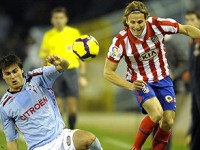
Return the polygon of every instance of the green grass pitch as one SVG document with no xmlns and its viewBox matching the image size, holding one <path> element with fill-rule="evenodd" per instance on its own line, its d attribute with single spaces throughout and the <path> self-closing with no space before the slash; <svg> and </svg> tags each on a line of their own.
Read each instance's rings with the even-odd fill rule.
<svg viewBox="0 0 200 150">
<path fill-rule="evenodd" d="M 111 113 L 113 114 L 107 113 L 80 113 L 78 119 L 77 128 L 85 130 L 90 131 L 96 135 L 99 139 L 102 145 L 104 150 L 130 150 L 136 132 L 140 122 L 143 116 L 139 114 L 131 113 Z M 184 132 L 178 132 L 174 129 L 172 145 L 172 149 L 170 150 L 187 150 L 188 148 L 184 143 Z M 6 150 L 6 146 L 5 137 L 2 131 L 0 131 L 0 150 Z M 146 142 L 143 148 L 143 150 L 150 150 L 151 144 L 152 139 L 149 137 Z M 19 150 L 26 150 L 26 146 L 25 142 L 22 141 L 24 140 L 18 140 L 19 146 Z"/>
</svg>

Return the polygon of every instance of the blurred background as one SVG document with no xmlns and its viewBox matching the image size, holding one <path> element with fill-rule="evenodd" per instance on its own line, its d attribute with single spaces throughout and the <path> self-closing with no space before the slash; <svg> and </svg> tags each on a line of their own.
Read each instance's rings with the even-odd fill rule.
<svg viewBox="0 0 200 150">
<path fill-rule="evenodd" d="M 131 92 L 112 85 L 103 78 L 103 68 L 108 49 L 111 43 L 112 39 L 123 27 L 122 21 L 123 11 L 125 7 L 132 0 L 44 0 L 0 0 L 0 57 L 10 53 L 14 53 L 20 56 L 24 63 L 24 68 L 26 71 L 40 66 L 41 62 L 38 53 L 44 32 L 51 28 L 50 21 L 50 11 L 57 6 L 66 6 L 69 16 L 69 25 L 76 27 L 80 30 L 82 34 L 88 34 L 93 36 L 98 40 L 100 47 L 100 52 L 99 56 L 87 64 L 87 76 L 89 84 L 87 88 L 81 90 L 81 94 L 79 102 L 79 110 L 78 127 L 92 131 L 99 137 L 102 142 L 104 149 L 113 150 L 121 150 L 130 149 L 136 131 L 143 116 L 139 112 L 136 100 L 132 97 Z M 188 90 L 188 83 L 187 78 L 185 79 L 183 74 L 177 76 L 177 69 L 180 63 L 187 65 L 188 51 L 188 38 L 180 35 L 175 35 L 172 37 L 168 37 L 166 41 L 166 45 L 168 53 L 170 68 L 174 78 L 175 88 L 177 95 L 177 113 L 174 128 L 174 132 L 172 144 L 172 149 L 189 149 L 185 143 L 185 139 L 190 123 L 190 94 Z M 184 25 L 184 13 L 188 10 L 198 10 L 200 7 L 200 0 L 146 0 L 145 3 L 149 11 L 151 16 L 168 17 L 173 18 Z M 120 75 L 125 77 L 126 67 L 122 59 L 117 71 Z M 0 97 L 5 92 L 6 87 L 2 79 L 0 82 Z M 0 140 L 0 149 L 4 148 L 5 139 L 1 142 L 1 135 Z M 151 138 L 144 147 L 150 147 Z M 21 145 L 25 145 L 22 141 Z"/>
</svg>

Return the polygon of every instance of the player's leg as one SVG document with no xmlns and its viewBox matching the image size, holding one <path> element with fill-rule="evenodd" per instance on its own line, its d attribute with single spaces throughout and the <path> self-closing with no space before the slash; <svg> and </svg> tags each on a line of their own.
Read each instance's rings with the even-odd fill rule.
<svg viewBox="0 0 200 150">
<path fill-rule="evenodd" d="M 153 141 L 152 146 L 154 150 L 163 150 L 166 148 L 169 138 L 171 134 L 171 129 L 173 125 L 175 116 L 176 106 L 176 100 L 174 90 L 172 84 L 168 84 L 171 86 L 166 86 L 162 88 L 155 88 L 154 90 L 157 96 L 158 97 L 164 111 L 163 116 L 160 122 L 160 126 L 159 126 L 157 131 L 154 137 Z M 172 79 L 168 80 L 169 79 L 165 80 L 170 83 L 169 81 Z"/>
<path fill-rule="evenodd" d="M 70 129 L 74 129 L 75 127 L 76 122 L 77 118 L 77 108 L 78 110 L 77 105 L 77 99 L 76 97 L 68 96 L 66 99 L 66 103 L 67 101 L 66 105 L 68 117 L 68 124 Z"/>
<path fill-rule="evenodd" d="M 79 93 L 78 78 L 78 70 L 76 69 L 70 69 L 65 71 L 65 80 L 66 86 L 64 90 L 65 92 L 65 97 L 67 112 L 68 116 L 67 121 L 68 119 L 68 124 L 70 129 L 74 129 L 75 127 L 76 122 L 77 118 L 78 106 L 77 102 L 78 102 Z"/>
<path fill-rule="evenodd" d="M 163 111 L 162 113 L 162 108 L 159 102 L 156 97 L 154 97 L 144 102 L 142 106 L 146 111 L 148 114 L 142 121 L 141 123 L 134 142 L 133 150 L 139 150 L 143 147 L 142 146 L 146 140 L 149 135 L 150 135 L 154 128 L 159 122 L 162 117 Z"/>
<path fill-rule="evenodd" d="M 135 150 L 140 150 L 145 141 L 150 134 L 153 130 L 156 125 L 158 124 L 162 117 L 163 113 L 163 111 L 159 101 L 158 100 L 155 96 L 155 94 L 153 90 L 150 86 L 147 85 L 148 90 L 147 91 L 143 91 L 141 90 L 137 92 L 137 94 L 132 93 L 136 96 L 136 98 L 140 104 L 142 104 L 143 109 L 147 112 L 148 115 L 143 119 L 140 125 L 138 132 L 137 132 L 133 147 L 132 149 Z"/>
<path fill-rule="evenodd" d="M 171 134 L 171 130 L 174 120 L 175 116 L 175 112 L 170 110 L 166 110 L 168 111 L 164 111 L 163 116 L 163 117 L 160 122 L 160 125 L 159 125 L 156 133 L 155 134 L 152 145 L 153 149 L 154 150 L 165 150 L 165 149 L 167 146 L 168 141 Z"/>
<path fill-rule="evenodd" d="M 74 147 L 77 149 L 75 150 L 103 150 L 99 141 L 97 137 L 93 134 L 87 131 L 82 130 L 78 130 L 74 133 L 73 138 Z"/>
<path fill-rule="evenodd" d="M 166 147 L 165 150 L 170 150 L 171 148 L 172 140 L 172 136 L 171 134 Z M 153 139 L 156 133 L 159 128 L 159 124 L 157 124 L 154 129 L 152 133 L 152 137 Z"/>
</svg>

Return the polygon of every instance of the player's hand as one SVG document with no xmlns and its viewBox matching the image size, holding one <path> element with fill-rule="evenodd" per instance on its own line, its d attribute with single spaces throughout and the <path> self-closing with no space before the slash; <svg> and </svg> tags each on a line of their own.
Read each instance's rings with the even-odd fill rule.
<svg viewBox="0 0 200 150">
<path fill-rule="evenodd" d="M 46 61 L 55 66 L 58 71 L 61 71 L 68 68 L 69 64 L 67 60 L 61 58 L 55 55 L 50 55 L 52 56 L 48 56 L 46 59 Z"/>
<path fill-rule="evenodd" d="M 80 74 L 79 81 L 80 88 L 85 88 L 88 84 L 87 78 L 85 76 L 81 76 Z"/>
<path fill-rule="evenodd" d="M 55 55 L 50 55 L 52 56 L 48 56 L 46 59 L 46 61 L 56 66 L 61 64 L 61 58 Z"/>
<path fill-rule="evenodd" d="M 140 80 L 137 80 L 132 83 L 133 87 L 133 91 L 135 91 L 140 90 L 144 88 L 146 84 L 144 81 Z"/>
</svg>

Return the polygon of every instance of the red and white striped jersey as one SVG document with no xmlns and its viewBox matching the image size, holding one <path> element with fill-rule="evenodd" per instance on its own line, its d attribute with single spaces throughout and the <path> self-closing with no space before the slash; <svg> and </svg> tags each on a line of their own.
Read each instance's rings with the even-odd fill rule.
<svg viewBox="0 0 200 150">
<path fill-rule="evenodd" d="M 169 71 L 165 48 L 164 43 L 164 38 L 165 34 L 174 34 L 178 32 L 179 28 L 178 22 L 172 19 L 167 18 L 149 17 L 146 23 L 145 30 L 144 28 L 143 35 L 145 35 L 141 39 L 133 36 L 129 28 L 125 29 L 121 31 L 115 36 L 111 45 L 109 49 L 108 56 L 108 60 L 118 63 L 123 57 L 127 65 L 126 79 L 130 81 L 141 80 L 149 82 L 156 82 L 164 78 L 169 75 Z"/>
</svg>

